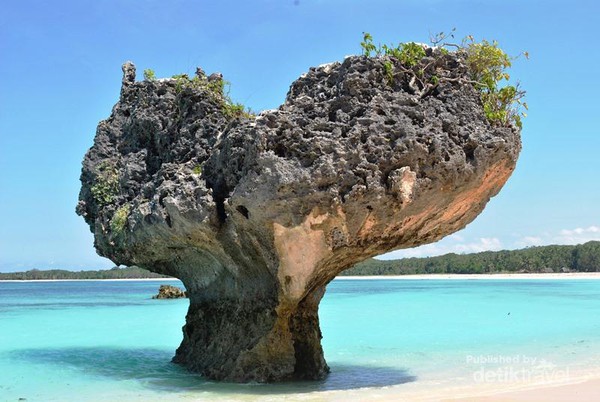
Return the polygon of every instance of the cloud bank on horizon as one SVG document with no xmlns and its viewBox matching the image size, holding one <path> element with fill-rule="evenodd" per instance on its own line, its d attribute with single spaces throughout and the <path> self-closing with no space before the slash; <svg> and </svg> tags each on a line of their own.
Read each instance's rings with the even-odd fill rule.
<svg viewBox="0 0 600 402">
<path fill-rule="evenodd" d="M 496 237 L 482 237 L 469 241 L 465 237 L 458 233 L 449 236 L 437 242 L 410 249 L 398 250 L 377 257 L 385 260 L 402 258 L 438 256 L 450 253 L 463 254 L 475 253 L 487 251 L 497 251 L 505 249 L 515 249 L 538 246 L 551 245 L 572 245 L 585 243 L 589 241 L 600 241 L 600 226 L 593 225 L 588 227 L 580 227 L 573 229 L 565 229 L 561 230 L 557 233 L 546 232 L 538 235 L 524 235 L 513 234 L 513 241 L 509 244 Z"/>
</svg>

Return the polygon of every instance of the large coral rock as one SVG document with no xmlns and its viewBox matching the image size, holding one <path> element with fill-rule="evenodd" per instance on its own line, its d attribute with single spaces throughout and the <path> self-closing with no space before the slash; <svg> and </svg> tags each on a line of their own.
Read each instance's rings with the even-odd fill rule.
<svg viewBox="0 0 600 402">
<path fill-rule="evenodd" d="M 121 96 L 108 119 L 99 123 L 94 143 L 83 161 L 79 210 L 94 233 L 97 252 L 119 264 L 134 265 L 182 279 L 191 301 L 181 344 L 173 361 L 214 379 L 238 381 L 278 381 L 288 379 L 321 379 L 328 371 L 320 341 L 318 306 L 328 283 L 342 271 L 363 260 L 391 250 L 432 242 L 460 229 L 473 220 L 507 180 L 515 166 L 520 147 L 518 128 L 492 126 L 486 119 L 477 90 L 466 79 L 466 68 L 456 55 L 436 54 L 427 50 L 441 83 L 423 92 L 416 92 L 408 77 L 401 74 L 391 83 L 379 58 L 349 57 L 343 61 L 314 68 L 293 83 L 282 107 L 245 118 L 224 105 L 218 86 L 219 75 L 206 78 L 200 70 L 193 82 L 180 78 L 136 82 L 134 65 L 125 63 Z"/>
</svg>

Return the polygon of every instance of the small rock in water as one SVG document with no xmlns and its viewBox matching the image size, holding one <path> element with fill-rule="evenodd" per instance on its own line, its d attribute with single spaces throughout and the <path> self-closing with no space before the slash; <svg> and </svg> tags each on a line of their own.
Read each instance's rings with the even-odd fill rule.
<svg viewBox="0 0 600 402">
<path fill-rule="evenodd" d="M 186 298 L 187 296 L 185 291 L 177 287 L 170 285 L 161 285 L 158 294 L 152 297 L 154 299 L 167 299 Z"/>
</svg>

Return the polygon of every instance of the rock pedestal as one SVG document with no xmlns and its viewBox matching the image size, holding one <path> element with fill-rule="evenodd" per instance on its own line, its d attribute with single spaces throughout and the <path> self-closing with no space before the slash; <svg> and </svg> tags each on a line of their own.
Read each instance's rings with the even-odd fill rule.
<svg viewBox="0 0 600 402">
<path fill-rule="evenodd" d="M 365 259 L 395 249 L 433 242 L 471 222 L 503 185 L 513 171 L 521 147 L 518 128 L 493 126 L 485 117 L 478 92 L 466 79 L 466 69 L 457 56 L 428 50 L 440 83 L 425 93 L 415 93 L 410 77 L 398 74 L 391 83 L 380 58 L 354 57 L 312 69 L 293 83 L 282 107 L 251 116 L 230 107 L 213 80 L 209 80 L 200 69 L 195 79 L 179 78 L 135 82 L 132 78 L 133 65 L 127 63 L 120 98 L 108 119 L 99 123 L 94 144 L 84 158 L 78 212 L 90 225 L 98 252 L 118 264 L 133 265 L 182 279 L 190 299 L 182 343 L 173 360 L 212 379 L 235 381 L 273 381 L 323 378 L 328 372 L 320 342 L 318 306 L 327 285 L 338 273 Z"/>
</svg>

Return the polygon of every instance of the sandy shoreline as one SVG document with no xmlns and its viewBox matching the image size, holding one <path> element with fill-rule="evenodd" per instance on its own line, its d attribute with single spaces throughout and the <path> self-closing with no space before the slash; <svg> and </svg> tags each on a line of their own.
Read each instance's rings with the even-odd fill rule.
<svg viewBox="0 0 600 402">
<path fill-rule="evenodd" d="M 569 402 L 574 401 L 585 402 L 600 401 L 600 378 L 594 378 L 566 384 L 563 383 L 535 385 L 521 389 L 515 390 L 508 390 L 504 392 L 485 393 L 474 394 L 470 396 L 444 399 L 444 401 L 451 402 L 534 402 Z"/>
<path fill-rule="evenodd" d="M 334 391 L 314 394 L 315 399 L 307 398 L 306 401 L 339 401 L 356 402 L 365 400 L 382 402 L 401 401 L 438 402 L 568 402 L 576 401 L 581 402 L 592 402 L 600 401 L 600 377 L 597 370 L 593 370 L 587 374 L 581 374 L 569 380 L 563 381 L 557 379 L 555 382 L 527 383 L 522 384 L 510 383 L 485 383 L 436 388 L 435 385 L 427 388 L 411 388 L 408 384 L 377 388 L 365 388 L 356 390 Z"/>
<path fill-rule="evenodd" d="M 415 275 L 390 275 L 368 276 L 338 276 L 335 280 L 369 280 L 376 279 L 380 280 L 384 279 L 417 280 L 438 280 L 442 279 L 457 280 L 483 280 L 528 279 L 559 279 L 600 279 L 600 272 L 592 272 L 588 273 L 582 272 L 576 273 L 555 273 L 523 274 L 437 274 Z"/>
<path fill-rule="evenodd" d="M 301 397 L 296 394 L 287 395 L 283 394 L 276 395 L 286 401 L 325 402 L 333 401 L 358 402 L 366 401 L 381 402 L 409 401 L 420 402 L 574 402 L 593 402 L 600 401 L 600 377 L 594 371 L 589 374 L 575 377 L 565 381 L 517 384 L 513 383 L 468 384 L 437 388 L 434 384 L 426 387 L 421 386 L 411 387 L 410 383 L 390 386 L 329 391 L 307 393 Z M 248 401 L 257 402 L 263 400 L 259 397 L 253 396 L 246 399 L 230 399 L 237 401 Z"/>
<path fill-rule="evenodd" d="M 438 274 L 416 275 L 390 275 L 368 276 L 338 276 L 334 280 L 499 280 L 522 279 L 529 280 L 533 279 L 552 280 L 594 279 L 600 279 L 600 272 L 591 272 L 589 273 L 550 273 L 528 274 Z M 142 278 L 138 279 L 132 278 L 130 279 L 50 279 L 28 280 L 0 280 L 0 282 L 59 282 L 82 281 L 180 281 L 176 278 Z"/>
</svg>

